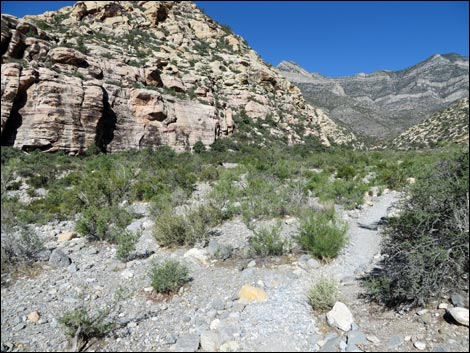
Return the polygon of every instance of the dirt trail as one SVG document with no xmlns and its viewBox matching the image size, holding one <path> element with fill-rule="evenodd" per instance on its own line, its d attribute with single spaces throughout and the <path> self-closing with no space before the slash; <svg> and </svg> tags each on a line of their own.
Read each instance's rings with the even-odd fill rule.
<svg viewBox="0 0 470 353">
<path fill-rule="evenodd" d="M 380 230 L 371 230 L 360 227 L 357 223 L 368 225 L 378 222 L 382 217 L 386 217 L 388 213 L 388 209 L 400 198 L 397 192 L 393 191 L 378 198 L 372 207 L 369 206 L 362 212 L 358 218 L 350 218 L 348 222 L 349 229 L 348 232 L 349 241 L 346 247 L 337 260 L 330 265 L 324 268 L 325 273 L 329 274 L 340 280 L 346 277 L 354 276 L 368 269 L 374 258 L 380 251 L 380 245 L 381 239 Z"/>
</svg>

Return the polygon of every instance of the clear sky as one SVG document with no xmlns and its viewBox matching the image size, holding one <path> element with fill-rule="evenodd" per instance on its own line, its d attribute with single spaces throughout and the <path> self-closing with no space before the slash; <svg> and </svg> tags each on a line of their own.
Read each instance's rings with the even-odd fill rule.
<svg viewBox="0 0 470 353">
<path fill-rule="evenodd" d="M 469 1 L 379 1 L 375 2 L 325 1 L 309 2 L 305 1 L 196 1 L 197 5 L 218 22 L 230 26 L 236 34 L 243 36 L 252 48 L 258 52 L 263 59 L 275 66 L 282 60 L 295 61 L 309 71 L 314 71 L 332 77 L 351 75 L 361 72 L 368 73 L 382 69 L 399 70 L 415 64 L 437 53 L 443 54 L 452 52 L 469 56 Z M 71 1 L 13 1 L 2 1 L 2 12 L 21 17 L 27 14 L 36 14 L 57 9 L 75 3 Z"/>
</svg>

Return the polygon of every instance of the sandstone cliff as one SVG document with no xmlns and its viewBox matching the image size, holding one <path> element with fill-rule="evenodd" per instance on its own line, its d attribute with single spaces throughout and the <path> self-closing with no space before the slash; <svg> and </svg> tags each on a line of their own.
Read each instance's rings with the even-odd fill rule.
<svg viewBox="0 0 470 353">
<path fill-rule="evenodd" d="M 359 74 L 352 76 L 333 78 L 323 76 L 317 73 L 310 73 L 293 62 L 283 62 L 277 66 L 280 72 L 288 79 L 300 88 L 308 102 L 321 108 L 336 122 L 341 122 L 356 132 L 373 137 L 383 137 L 394 136 L 430 117 L 434 113 L 442 110 L 458 100 L 469 96 L 469 63 L 468 58 L 457 54 L 437 54 L 413 66 L 399 71 L 383 70 L 368 74 Z"/>
<path fill-rule="evenodd" d="M 354 135 L 339 127 L 322 111 L 307 104 L 299 89 L 286 80 L 255 53 L 240 36 L 233 34 L 229 27 L 218 24 L 203 13 L 192 2 L 152 1 L 84 1 L 57 11 L 19 19 L 2 13 L 1 53 L 2 57 L 1 96 L 2 111 L 1 116 L 2 145 L 10 145 L 27 150 L 38 148 L 48 151 L 62 150 L 71 153 L 81 153 L 93 144 L 108 152 L 168 145 L 178 151 L 189 150 L 199 140 L 208 146 L 219 138 L 230 135 L 237 131 L 237 120 L 241 116 L 248 116 L 253 124 L 250 136 L 280 136 L 289 144 L 302 143 L 307 136 L 314 136 L 328 146 L 330 142 L 358 144 Z"/>
</svg>

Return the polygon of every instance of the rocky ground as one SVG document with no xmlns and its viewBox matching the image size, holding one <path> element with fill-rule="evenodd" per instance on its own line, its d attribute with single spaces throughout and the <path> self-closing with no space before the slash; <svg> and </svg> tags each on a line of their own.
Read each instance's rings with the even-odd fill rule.
<svg viewBox="0 0 470 353">
<path fill-rule="evenodd" d="M 91 351 L 359 351 L 468 351 L 469 329 L 444 319 L 445 306 L 465 305 L 457 295 L 425 309 L 400 314 L 386 310 L 359 297 L 363 290 L 356 279 L 379 260 L 380 231 L 374 229 L 374 223 L 387 214 L 399 195 L 393 191 L 376 198 L 361 210 L 339 211 L 349 225 L 349 243 L 338 258 L 329 264 L 322 264 L 306 255 L 299 254 L 281 257 L 255 259 L 239 255 L 223 260 L 210 257 L 218 248 L 233 247 L 235 254 L 241 254 L 247 238 L 252 234 L 242 221 L 237 219 L 225 223 L 217 229 L 215 238 L 206 249 L 160 248 L 150 234 L 154 223 L 147 214 L 145 204 L 133 206 L 142 216 L 130 225 L 129 229 L 143 232 L 136 251 L 142 255 L 150 250 L 153 254 L 124 263 L 116 259 L 116 246 L 105 243 L 89 242 L 83 238 L 59 240 L 68 236 L 57 235 L 73 231 L 73 222 L 53 223 L 35 229 L 46 238 L 48 250 L 43 254 L 46 261 L 39 263 L 36 273 L 17 277 L 2 276 L 1 329 L 2 351 L 54 351 L 71 350 L 72 346 L 57 319 L 83 302 L 89 308 L 99 308 L 111 304 L 119 288 L 125 289 L 126 297 L 118 302 L 110 316 L 119 326 L 112 335 L 92 342 L 87 349 Z M 341 301 L 351 310 L 354 322 L 349 333 L 329 326 L 323 313 L 314 312 L 307 303 L 306 295 L 313 282 L 322 275 L 336 278 L 340 284 Z M 148 273 L 153 263 L 169 258 L 176 259 L 188 266 L 192 280 L 172 297 L 153 294 Z M 287 237 L 295 233 L 298 226 L 297 219 L 285 218 L 283 228 L 283 236 Z M 247 285 L 258 288 L 257 300 L 249 302 L 240 293 L 241 288 Z"/>
</svg>

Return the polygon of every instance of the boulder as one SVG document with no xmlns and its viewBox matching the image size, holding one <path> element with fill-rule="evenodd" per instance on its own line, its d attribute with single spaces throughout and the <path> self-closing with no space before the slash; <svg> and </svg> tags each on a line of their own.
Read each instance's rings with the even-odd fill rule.
<svg viewBox="0 0 470 353">
<path fill-rule="evenodd" d="M 351 330 L 351 326 L 354 322 L 353 315 L 345 304 L 341 302 L 336 302 L 331 311 L 327 312 L 327 321 L 330 326 L 335 327 L 341 330 L 346 332 Z"/>
</svg>

